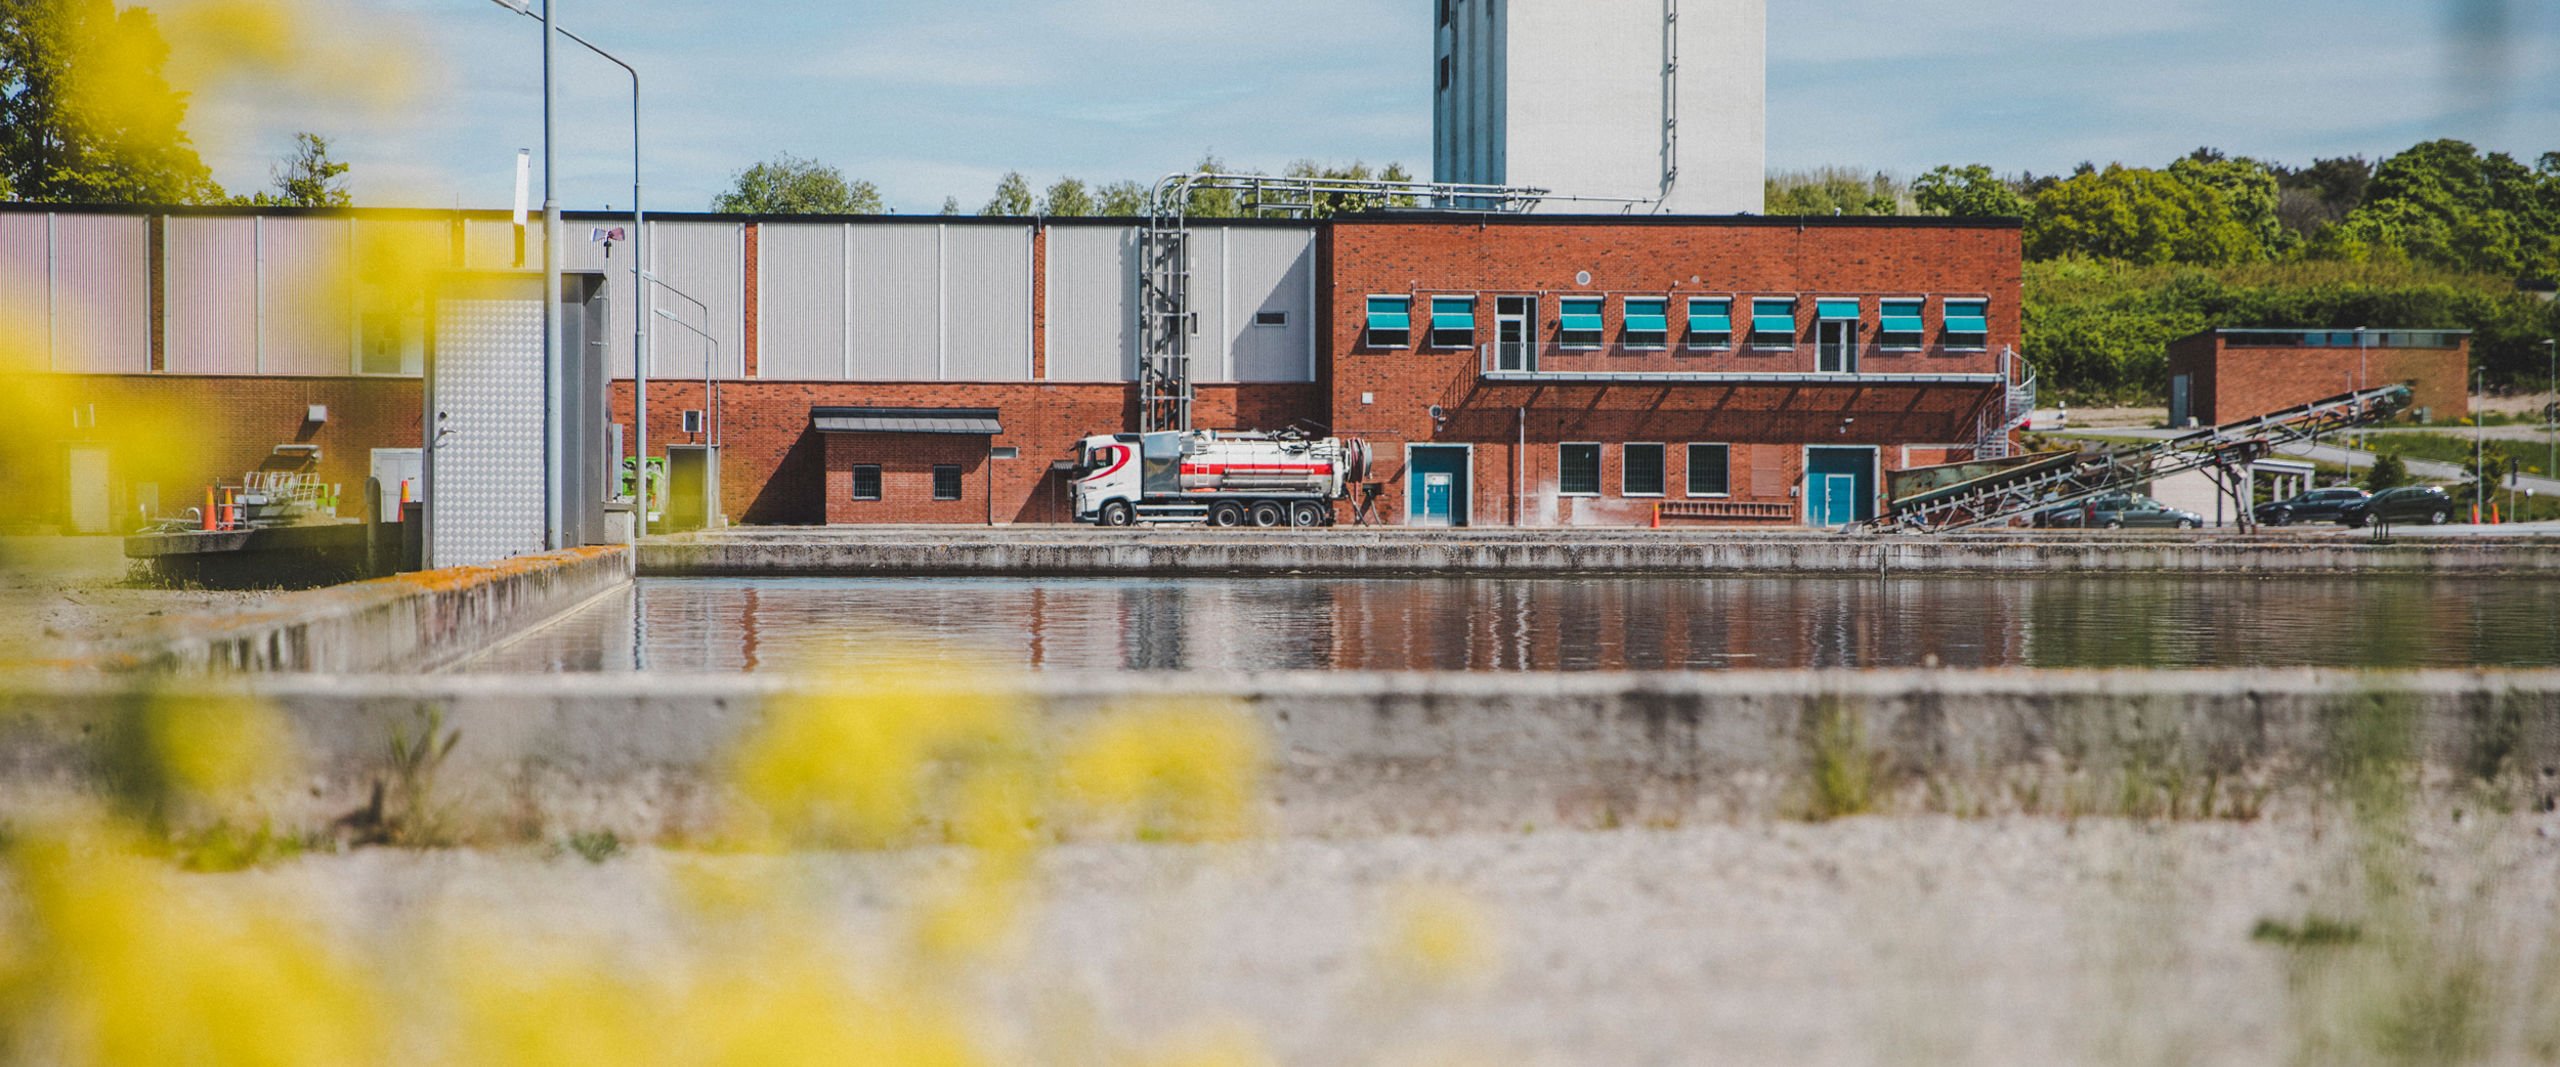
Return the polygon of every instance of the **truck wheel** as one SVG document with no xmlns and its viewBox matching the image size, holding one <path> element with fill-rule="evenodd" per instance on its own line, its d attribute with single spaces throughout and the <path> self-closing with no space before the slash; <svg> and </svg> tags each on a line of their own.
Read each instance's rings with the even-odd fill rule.
<svg viewBox="0 0 2560 1067">
<path fill-rule="evenodd" d="M 1215 503 L 1208 514 L 1208 524 L 1213 527 L 1230 528 L 1242 525 L 1246 517 L 1246 510 L 1243 504 L 1230 501 Z"/>
<path fill-rule="evenodd" d="M 1276 502 L 1262 501 L 1253 505 L 1251 511 L 1252 526 L 1263 528 L 1270 528 L 1282 525 L 1285 517 L 1282 508 Z"/>
<path fill-rule="evenodd" d="M 1120 528 L 1132 526 L 1135 520 L 1134 509 L 1127 501 L 1112 501 L 1103 506 L 1099 514 L 1099 525 L 1106 527 Z"/>
<path fill-rule="evenodd" d="M 1290 506 L 1290 522 L 1292 526 L 1309 528 L 1323 526 L 1329 510 L 1311 501 L 1300 501 Z"/>
</svg>

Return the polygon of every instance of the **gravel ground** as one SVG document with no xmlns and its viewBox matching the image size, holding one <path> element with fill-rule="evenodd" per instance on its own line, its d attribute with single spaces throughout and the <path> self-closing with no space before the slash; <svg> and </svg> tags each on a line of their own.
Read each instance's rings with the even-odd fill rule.
<svg viewBox="0 0 2560 1067">
<path fill-rule="evenodd" d="M 1044 901 L 1014 962 L 969 983 L 999 1062 L 1064 1062 L 1054 1038 L 1026 1020 L 1071 1017 L 1132 1041 L 1228 1019 L 1285 1063 L 1736 1064 L 2356 1063 L 2364 1024 L 2429 997 L 2460 961 L 2487 959 L 2485 984 L 2459 987 L 2481 1011 L 2487 1062 L 2539 1062 L 2560 1043 L 2560 816 L 2433 818 L 2416 833 L 2415 893 L 2401 908 L 2370 894 L 2361 833 L 2341 822 L 2139 824 L 2120 820 L 1875 818 L 1658 829 L 1268 841 L 1229 846 L 1076 845 L 1046 853 L 1035 877 Z M 917 886 L 960 863 L 951 851 L 757 858 L 636 849 L 592 865 L 569 854 L 374 851 L 304 859 L 206 883 L 305 899 L 351 943 L 375 943 L 396 969 L 400 935 L 496 926 L 523 944 L 597 947 L 623 966 L 669 975 L 730 950 L 727 931 L 678 903 L 703 871 L 793 887 L 809 909 L 796 936 L 848 946 L 883 944 Z M 1397 901 L 1420 885 L 1455 894 L 1479 920 L 1487 962 L 1447 982 L 1420 981 L 1378 950 Z M 2294 925 L 2312 916 L 2348 917 L 2367 933 L 2351 948 L 2290 949 L 2251 935 L 2263 921 Z M 2343 1011 L 2344 1048 L 2322 1045 L 2325 1012 Z"/>
<path fill-rule="evenodd" d="M 91 644 L 117 635 L 129 627 L 165 616 L 220 611 L 255 603 L 273 594 L 262 592 L 154 588 L 134 583 L 119 537 L 5 537 L 0 539 L 0 609 L 11 621 L 0 629 L 0 663 L 50 661 L 64 658 Z"/>
</svg>

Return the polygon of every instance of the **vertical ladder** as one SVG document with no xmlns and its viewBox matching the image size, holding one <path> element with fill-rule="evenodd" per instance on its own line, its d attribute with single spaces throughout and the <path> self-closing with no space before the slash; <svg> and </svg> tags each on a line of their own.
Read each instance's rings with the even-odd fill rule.
<svg viewBox="0 0 2560 1067">
<path fill-rule="evenodd" d="M 1185 205 L 1174 204 L 1171 211 L 1155 211 L 1139 236 L 1140 432 L 1191 430 L 1192 399 L 1191 342 L 1197 318 L 1190 308 L 1191 273 Z"/>
</svg>

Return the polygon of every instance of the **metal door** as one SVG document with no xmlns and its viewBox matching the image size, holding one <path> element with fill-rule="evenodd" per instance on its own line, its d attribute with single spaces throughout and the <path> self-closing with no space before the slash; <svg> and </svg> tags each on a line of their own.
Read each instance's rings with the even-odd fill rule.
<svg viewBox="0 0 2560 1067">
<path fill-rule="evenodd" d="M 437 301 L 429 356 L 425 504 L 430 568 L 481 564 L 545 550 L 546 505 L 545 368 L 540 275 L 525 277 L 475 277 L 450 284 Z"/>
<path fill-rule="evenodd" d="M 1823 373 L 1857 373 L 1857 340 L 1858 324 L 1855 320 L 1833 319 L 1818 322 L 1817 329 L 1818 370 Z"/>
<path fill-rule="evenodd" d="M 1534 345 L 1534 332 L 1536 299 L 1532 297 L 1497 297 L 1495 318 L 1497 355 L 1496 368 L 1501 371 L 1533 373 L 1536 369 Z"/>
<path fill-rule="evenodd" d="M 1804 485 L 1806 522 L 1818 526 L 1835 526 L 1865 521 L 1874 517 L 1875 476 L 1878 453 L 1872 446 L 1833 446 L 1806 448 L 1806 475 Z"/>
<path fill-rule="evenodd" d="M 1454 480 L 1451 474 L 1435 472 L 1424 475 L 1421 506 L 1417 517 L 1428 525 L 1448 525 L 1452 514 L 1452 501 Z"/>
<path fill-rule="evenodd" d="M 1822 517 L 1820 524 L 1827 526 L 1843 525 L 1857 521 L 1856 476 L 1847 474 L 1828 474 L 1823 476 L 1820 501 Z"/>
<path fill-rule="evenodd" d="M 1469 449 L 1464 446 L 1436 446 L 1414 445 L 1408 449 L 1408 503 L 1407 522 L 1412 525 L 1445 526 L 1467 526 L 1470 508 L 1468 497 L 1468 471 L 1472 461 Z"/>
<path fill-rule="evenodd" d="M 70 497 L 68 511 L 70 532 L 77 534 L 97 534 L 109 532 L 112 523 L 109 499 L 109 452 L 102 446 L 72 446 L 67 453 L 67 472 Z"/>
</svg>

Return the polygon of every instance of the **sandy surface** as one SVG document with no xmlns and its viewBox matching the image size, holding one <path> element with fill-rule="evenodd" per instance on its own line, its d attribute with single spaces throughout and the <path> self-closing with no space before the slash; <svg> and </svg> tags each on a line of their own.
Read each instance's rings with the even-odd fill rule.
<svg viewBox="0 0 2560 1067">
<path fill-rule="evenodd" d="M 130 627 L 165 616 L 217 611 L 257 602 L 269 593 L 152 588 L 134 583 L 118 537 L 9 537 L 0 539 L 0 610 L 9 621 L 0 625 L 0 662 L 59 660 L 91 643 L 112 639 Z"/>
<path fill-rule="evenodd" d="M 1037 1019 L 1069 1018 L 1138 1045 L 1215 1019 L 1240 1023 L 1283 1063 L 1475 1062 L 1517 1064 L 1960 1064 L 2353 1062 L 2317 1055 L 2324 1012 L 2345 1005 L 2350 1021 L 2436 989 L 2455 960 L 2485 959 L 2485 984 L 2465 988 L 2502 1054 L 2478 1062 L 2532 1062 L 2535 1034 L 2560 1037 L 2560 817 L 2432 819 L 2418 833 L 2414 905 L 2396 909 L 2365 894 L 2354 826 L 2337 822 L 2140 824 L 2118 820 L 1883 818 L 1682 828 L 1277 841 L 1228 846 L 1073 845 L 1047 853 L 1035 878 L 1044 900 L 1011 962 L 963 980 L 1000 1062 L 1059 1062 Z M 376 851 L 303 859 L 249 875 L 191 877 L 222 890 L 287 893 L 397 970 L 402 935 L 494 925 L 527 945 L 586 946 L 636 973 L 681 974 L 693 958 L 732 952 L 735 926 L 706 922 L 681 902 L 704 871 L 785 886 L 808 907 L 791 936 L 844 947 L 856 959 L 890 939 L 919 884 L 961 862 L 951 851 L 774 859 L 640 850 L 591 864 L 568 854 Z M 1421 981 L 1379 950 L 1399 901 L 1417 886 L 1440 887 L 1465 902 L 1490 952 L 1454 982 Z M 2298 950 L 2251 937 L 2261 920 L 2292 924 L 2317 914 L 2361 922 L 2368 945 Z M 2370 989 L 2322 974 L 2381 976 Z"/>
</svg>

